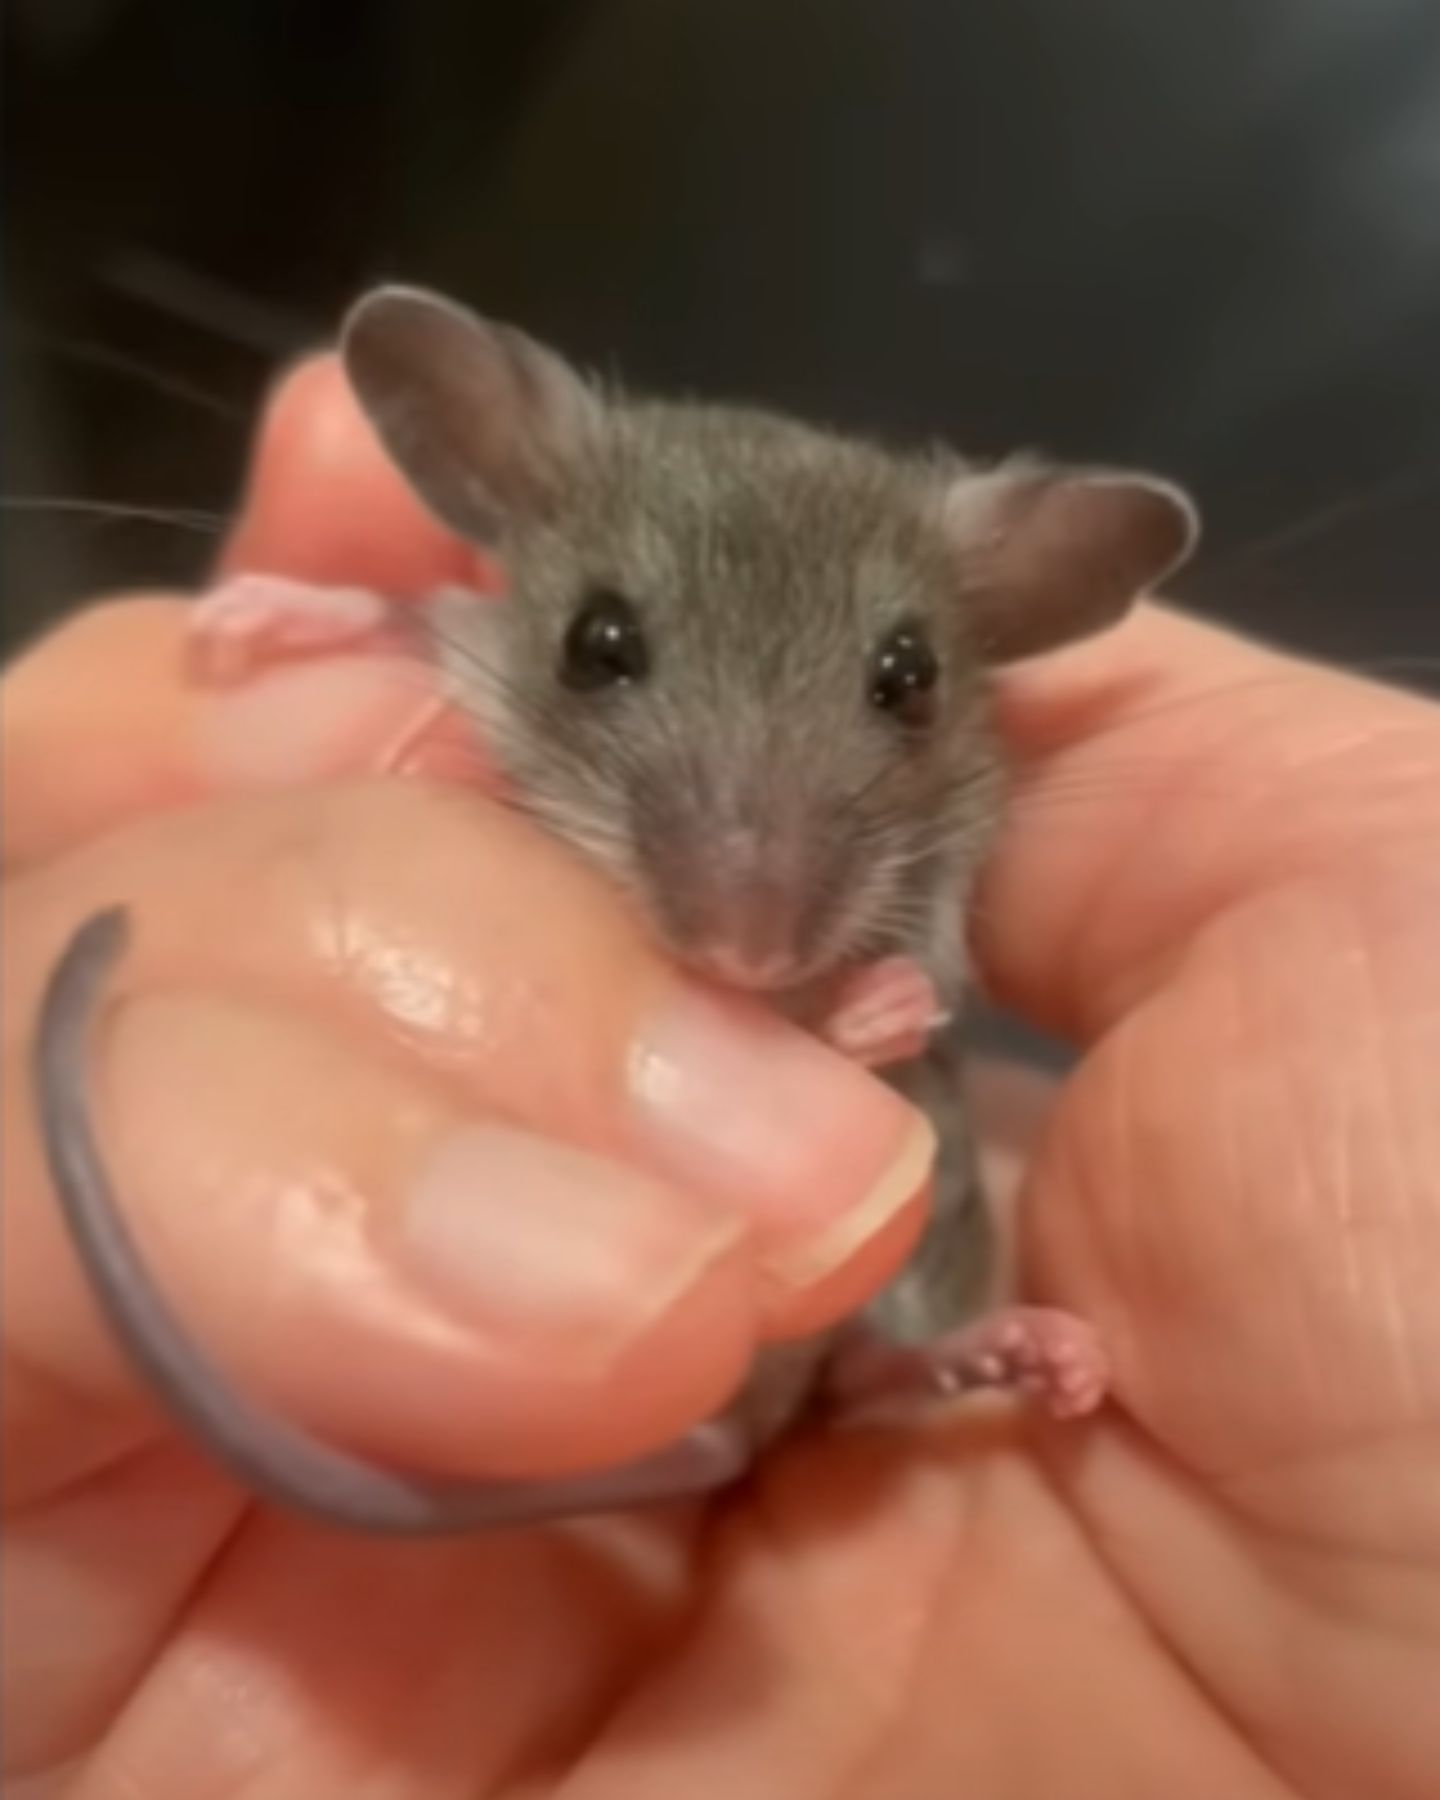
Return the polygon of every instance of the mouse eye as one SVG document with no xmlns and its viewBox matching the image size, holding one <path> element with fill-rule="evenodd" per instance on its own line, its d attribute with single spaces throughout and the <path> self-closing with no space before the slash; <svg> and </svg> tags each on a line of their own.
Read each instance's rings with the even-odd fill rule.
<svg viewBox="0 0 1440 1800">
<path fill-rule="evenodd" d="M 871 704 L 879 710 L 890 714 L 906 727 L 919 728 L 929 723 L 933 715 L 940 670 L 938 659 L 922 631 L 916 625 L 906 624 L 895 628 L 877 647 L 870 673 L 868 694 Z"/>
<path fill-rule="evenodd" d="M 561 681 L 574 691 L 588 692 L 643 679 L 649 668 L 648 648 L 633 606 L 620 595 L 609 590 L 596 590 L 586 597 L 567 630 L 562 644 L 559 674 Z"/>
</svg>

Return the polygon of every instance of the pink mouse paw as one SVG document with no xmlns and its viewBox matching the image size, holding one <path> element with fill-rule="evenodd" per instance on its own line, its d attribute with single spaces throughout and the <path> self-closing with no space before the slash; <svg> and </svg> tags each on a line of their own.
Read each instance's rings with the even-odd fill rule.
<svg viewBox="0 0 1440 1800">
<path fill-rule="evenodd" d="M 1079 1417 L 1096 1409 L 1108 1388 L 1108 1364 L 1095 1331 L 1082 1320 L 1061 1311 L 1032 1307 L 1009 1307 L 928 1344 L 900 1345 L 860 1329 L 841 1341 L 825 1375 L 831 1417 L 841 1424 L 867 1421 L 876 1415 L 905 1418 L 928 1410 L 938 1398 L 954 1397 L 977 1388 L 997 1388 L 1019 1393 L 1042 1404 L 1057 1418 Z"/>
<path fill-rule="evenodd" d="M 933 984 L 921 967 L 910 959 L 895 955 L 858 969 L 845 980 L 830 1014 L 821 1025 L 820 1035 L 847 1056 L 873 1067 L 912 1059 L 923 1052 L 935 1030 L 946 1021 L 948 1015 L 941 1009 Z"/>
<path fill-rule="evenodd" d="M 1017 1306 L 1002 1309 L 971 1326 L 923 1349 L 937 1385 L 952 1392 L 984 1386 L 1014 1390 L 1040 1402 L 1057 1418 L 1079 1417 L 1096 1409 L 1108 1388 L 1109 1367 L 1097 1334 L 1086 1322 L 1066 1312 L 1046 1308 Z"/>
<path fill-rule="evenodd" d="M 390 608 L 380 595 L 358 588 L 321 586 L 269 576 L 241 576 L 194 602 L 187 626 L 187 661 L 191 677 L 208 686 L 236 685 L 271 666 L 304 656 L 352 648 L 378 633 L 388 620 Z"/>
</svg>

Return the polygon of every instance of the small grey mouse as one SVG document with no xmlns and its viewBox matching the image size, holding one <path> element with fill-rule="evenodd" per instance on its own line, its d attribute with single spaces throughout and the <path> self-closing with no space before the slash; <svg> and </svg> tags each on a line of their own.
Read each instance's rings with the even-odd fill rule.
<svg viewBox="0 0 1440 1800">
<path fill-rule="evenodd" d="M 36 1041 L 38 1099 L 54 1180 L 79 1257 L 117 1334 L 180 1422 L 260 1495 L 371 1532 L 434 1533 L 519 1524 L 718 1490 L 742 1476 L 762 1449 L 816 1401 L 844 1410 L 989 1384 L 1035 1393 L 1061 1415 L 1086 1411 L 1104 1392 L 1104 1354 L 1083 1322 L 1043 1307 L 987 1310 L 994 1244 L 961 1095 L 957 1022 L 967 982 L 965 906 L 1004 802 L 1004 761 L 992 719 L 992 671 L 1106 628 L 1190 555 L 1199 532 L 1195 507 L 1177 486 L 1149 474 L 1021 459 L 980 467 L 943 450 L 905 454 L 743 406 L 638 401 L 589 381 L 529 336 L 418 289 L 384 287 L 358 301 L 342 330 L 342 359 L 362 408 L 414 493 L 444 525 L 496 554 L 508 586 L 499 601 L 453 590 L 405 611 L 531 815 L 625 886 L 675 957 L 705 975 L 760 993 L 888 1078 L 929 1115 L 940 1141 L 932 1217 L 912 1259 L 860 1319 L 810 1342 L 764 1350 L 731 1407 L 660 1455 L 576 1480 L 457 1485 L 377 1468 L 290 1427 L 238 1393 L 166 1305 L 122 1219 L 94 1135 L 85 1076 L 88 1031 L 126 932 L 119 908 L 83 926 L 53 972 Z M 237 642 L 263 660 L 279 637 L 340 646 L 396 616 L 377 596 L 373 617 L 321 589 L 269 588 L 196 605 L 194 642 L 221 646 L 232 675 Z"/>
</svg>

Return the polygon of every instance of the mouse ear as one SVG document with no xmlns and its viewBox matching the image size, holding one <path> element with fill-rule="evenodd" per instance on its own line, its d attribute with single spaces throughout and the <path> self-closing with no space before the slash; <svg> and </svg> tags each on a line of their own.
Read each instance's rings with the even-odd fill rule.
<svg viewBox="0 0 1440 1800">
<path fill-rule="evenodd" d="M 953 482 L 945 499 L 945 518 L 962 570 L 966 594 L 986 660 L 998 665 L 1070 643 L 1119 622 L 1138 597 L 1187 561 L 1199 536 L 1199 517 L 1183 490 L 1158 477 L 1121 470 L 1053 467 L 1018 461 L 981 474 L 962 475 Z"/>
<path fill-rule="evenodd" d="M 468 537 L 490 542 L 514 517 L 540 512 L 600 421 L 600 399 L 561 358 L 512 327 L 486 320 L 435 294 L 402 286 L 385 286 L 362 297 L 349 312 L 341 331 L 341 359 L 358 401 L 386 449 L 423 503 L 448 527 Z"/>
</svg>

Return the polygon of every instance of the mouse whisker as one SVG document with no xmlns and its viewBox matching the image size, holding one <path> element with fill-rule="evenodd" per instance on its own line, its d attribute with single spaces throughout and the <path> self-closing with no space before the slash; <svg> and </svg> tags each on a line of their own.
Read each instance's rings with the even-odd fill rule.
<svg viewBox="0 0 1440 1800">
<path fill-rule="evenodd" d="M 63 335 L 26 324 L 18 326 L 17 334 L 24 347 L 32 346 L 46 356 L 96 368 L 215 417 L 228 427 L 245 428 L 249 418 L 248 410 L 174 373 L 171 369 L 129 354 L 106 343 L 71 335 Z"/>
<path fill-rule="evenodd" d="M 0 496 L 0 510 L 8 513 L 76 515 L 99 524 L 120 524 L 135 523 L 161 525 L 207 537 L 217 537 L 228 528 L 229 522 L 223 515 L 196 508 L 101 501 L 76 496 L 7 494 Z"/>
<path fill-rule="evenodd" d="M 506 723 L 518 723 L 525 741 L 543 746 L 553 738 L 557 721 L 544 707 L 525 694 L 492 659 L 480 657 L 473 648 L 434 625 L 432 620 L 420 618 L 424 640 L 419 644 L 401 642 L 400 652 L 433 680 L 438 667 L 451 704 L 469 720 L 475 732 L 477 768 L 486 766 L 481 747 L 513 775 L 506 743 Z M 538 800 L 533 806 L 523 794 L 512 791 L 501 796 L 513 811 L 538 813 Z M 503 699 L 502 717 L 497 718 L 490 708 L 477 699 L 476 686 Z M 523 786 L 528 789 L 535 784 L 528 775 Z M 406 609 L 409 624 L 418 622 Z M 450 657 L 436 651 L 440 644 Z"/>
<path fill-rule="evenodd" d="M 534 786 L 527 793 L 507 795 L 507 802 L 513 810 L 542 824 L 567 841 L 594 851 L 609 865 L 629 867 L 630 840 L 621 827 L 608 825 L 600 810 L 586 808 L 572 797 L 559 797 L 545 791 L 544 786 Z"/>
<path fill-rule="evenodd" d="M 486 687 L 502 694 L 507 702 L 515 711 L 535 723 L 544 719 L 543 709 L 506 672 L 495 658 L 482 656 L 474 646 L 441 625 L 429 613 L 420 615 L 418 622 L 424 635 L 435 645 L 447 652 L 455 663 L 474 673 Z"/>
<path fill-rule="evenodd" d="M 1112 738 L 1123 737 L 1136 727 L 1144 727 L 1193 714 L 1203 722 L 1229 715 L 1228 708 L 1237 696 L 1262 696 L 1272 692 L 1284 693 L 1293 686 L 1293 677 L 1285 665 L 1239 680 L 1229 678 L 1191 686 L 1144 703 L 1130 704 L 1121 695 L 1108 718 L 1101 712 L 1079 732 L 1049 748 L 1016 752 L 1015 763 L 1022 769 L 1083 751 L 1094 752 Z M 1336 670 L 1336 679 L 1344 679 L 1349 672 Z M 1226 703 L 1224 715 L 1216 702 Z M 1212 723 L 1211 736 L 1218 729 Z M 1257 716 L 1257 729 L 1263 723 Z"/>
</svg>

